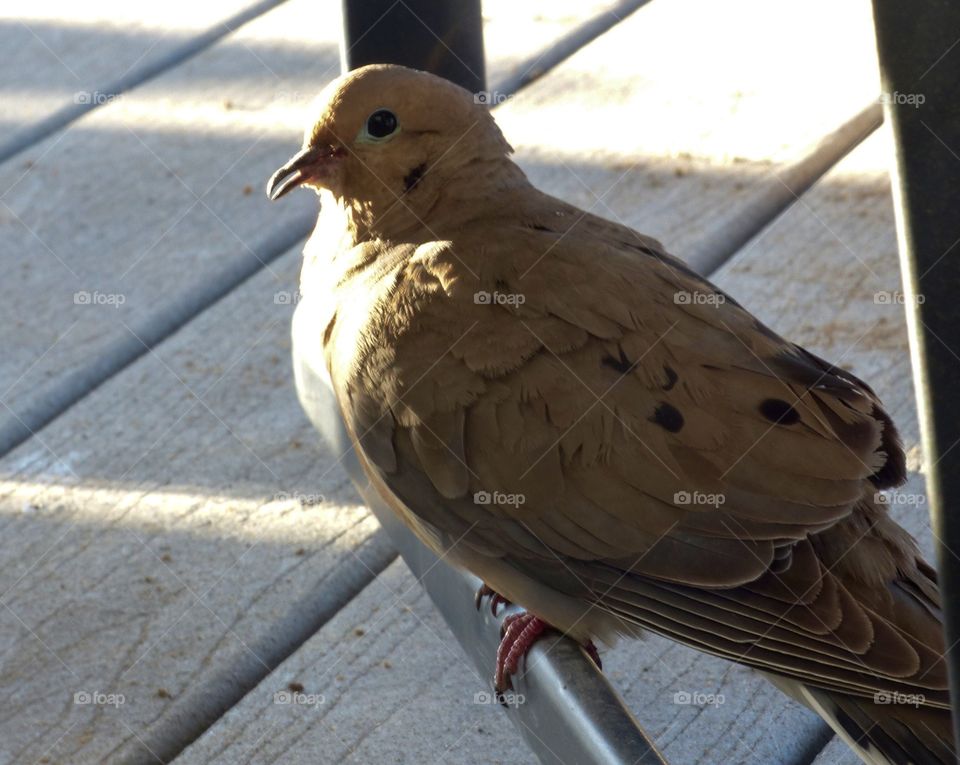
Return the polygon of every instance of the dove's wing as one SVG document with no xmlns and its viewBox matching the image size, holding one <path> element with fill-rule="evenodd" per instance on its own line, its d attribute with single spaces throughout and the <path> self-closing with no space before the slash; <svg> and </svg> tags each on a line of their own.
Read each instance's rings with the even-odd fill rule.
<svg viewBox="0 0 960 765">
<path fill-rule="evenodd" d="M 671 257 L 654 241 L 542 196 L 535 211 L 518 203 L 444 241 L 421 246 L 404 264 L 381 271 L 339 302 L 339 317 L 327 328 L 328 356 L 343 414 L 371 469 L 440 548 L 458 545 L 500 560 L 555 590 L 595 604 L 623 619 L 716 654 L 833 689 L 871 695 L 875 689 L 927 687 L 929 703 L 945 703 L 946 682 L 933 574 L 917 563 L 909 538 L 872 504 L 874 491 L 903 481 L 904 459 L 893 424 L 866 384 L 775 335 L 731 299 Z M 356 305 L 361 294 L 372 306 Z"/>
</svg>

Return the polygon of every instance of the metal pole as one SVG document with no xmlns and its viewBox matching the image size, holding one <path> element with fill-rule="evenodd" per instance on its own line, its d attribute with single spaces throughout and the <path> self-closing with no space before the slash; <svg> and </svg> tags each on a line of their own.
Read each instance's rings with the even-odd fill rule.
<svg viewBox="0 0 960 765">
<path fill-rule="evenodd" d="M 456 2 L 439 2 L 435 0 L 342 0 L 343 40 L 341 51 L 342 70 L 347 71 L 372 63 L 393 63 L 431 72 L 450 80 L 475 93 L 485 90 L 485 70 L 481 5 L 480 0 L 460 0 Z"/>
<path fill-rule="evenodd" d="M 960 447 L 960 383 L 960 148 L 960 102 L 955 91 L 960 78 L 960 5 L 952 0 L 873 0 L 886 117 L 892 125 L 896 149 L 894 197 L 914 379 L 917 392 L 932 529 L 938 541 L 938 560 L 943 602 L 955 733 L 960 742 L 960 651 L 956 648 L 960 639 Z"/>
</svg>

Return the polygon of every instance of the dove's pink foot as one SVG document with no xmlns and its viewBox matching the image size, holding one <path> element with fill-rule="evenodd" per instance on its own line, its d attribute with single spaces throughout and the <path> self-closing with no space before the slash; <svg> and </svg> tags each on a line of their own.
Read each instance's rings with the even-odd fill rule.
<svg viewBox="0 0 960 765">
<path fill-rule="evenodd" d="M 505 618 L 501 628 L 501 641 L 497 653 L 494 686 L 497 693 L 502 693 L 511 687 L 510 676 L 518 671 L 520 659 L 529 651 L 531 645 L 551 626 L 528 611 L 517 614 L 511 614 Z"/>
<path fill-rule="evenodd" d="M 510 605 L 511 602 L 484 583 L 476 592 L 475 601 L 475 606 L 478 611 L 481 606 L 482 599 L 487 596 L 491 596 L 490 610 L 492 615 L 496 616 L 497 609 L 498 605 Z"/>
<path fill-rule="evenodd" d="M 512 687 L 510 677 L 517 672 L 520 660 L 545 631 L 553 628 L 547 622 L 528 612 L 512 614 L 504 619 L 501 629 L 501 641 L 498 648 L 494 681 L 495 689 L 500 695 Z M 581 646 L 598 668 L 602 670 L 602 663 L 597 648 L 591 639 Z"/>
</svg>

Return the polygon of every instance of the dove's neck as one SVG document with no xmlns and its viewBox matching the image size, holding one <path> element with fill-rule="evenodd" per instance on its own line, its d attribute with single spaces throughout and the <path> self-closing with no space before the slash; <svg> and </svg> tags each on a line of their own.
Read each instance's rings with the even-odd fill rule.
<svg viewBox="0 0 960 765">
<path fill-rule="evenodd" d="M 335 285 L 342 285 L 362 274 L 371 278 L 394 266 L 422 245 L 433 242 L 458 240 L 460 233 L 475 223 L 496 218 L 496 211 L 510 205 L 532 187 L 521 169 L 505 156 L 494 159 L 475 159 L 458 166 L 444 166 L 428 184 L 414 196 L 395 198 L 386 211 L 337 196 L 326 189 L 320 191 L 320 212 L 316 226 L 305 248 L 300 288 L 303 295 L 326 296 L 333 304 L 335 296 L 326 292 Z"/>
<path fill-rule="evenodd" d="M 343 198 L 338 199 L 331 195 L 323 197 L 318 228 L 326 232 L 324 238 L 330 241 L 340 237 L 339 245 L 354 246 L 368 242 L 407 243 L 418 244 L 444 237 L 443 231 L 457 230 L 472 220 L 481 218 L 508 193 L 531 186 L 522 170 L 504 155 L 489 157 L 476 157 L 457 165 L 446 158 L 434 168 L 424 167 L 418 181 L 409 188 L 360 200 Z"/>
</svg>

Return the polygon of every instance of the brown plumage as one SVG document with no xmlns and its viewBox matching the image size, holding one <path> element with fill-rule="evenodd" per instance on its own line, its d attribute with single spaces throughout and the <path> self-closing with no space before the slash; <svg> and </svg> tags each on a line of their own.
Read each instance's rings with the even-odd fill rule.
<svg viewBox="0 0 960 765">
<path fill-rule="evenodd" d="M 428 74 L 381 65 L 355 71 L 327 88 L 300 153 L 270 181 L 274 198 L 303 183 L 317 188 L 322 200 L 317 228 L 306 249 L 293 341 L 300 364 L 327 366 L 342 414 L 372 484 L 421 539 L 452 563 L 472 570 L 496 591 L 582 642 L 651 630 L 766 673 L 778 686 L 822 714 L 869 762 L 954 762 L 936 574 L 920 558 L 912 539 L 890 519 L 875 493 L 905 480 L 904 456 L 895 428 L 874 392 L 865 383 L 783 339 L 649 238 L 537 191 L 508 157 L 511 151 L 489 113 L 464 90 Z"/>
</svg>

